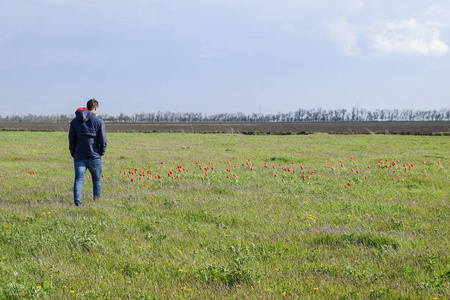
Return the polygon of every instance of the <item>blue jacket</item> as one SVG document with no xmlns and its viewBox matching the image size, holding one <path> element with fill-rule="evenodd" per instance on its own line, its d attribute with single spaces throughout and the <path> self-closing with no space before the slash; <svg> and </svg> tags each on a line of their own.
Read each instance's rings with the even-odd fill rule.
<svg viewBox="0 0 450 300">
<path fill-rule="evenodd" d="M 71 156 L 77 159 L 81 159 L 85 158 L 92 159 L 100 158 L 105 154 L 107 143 L 105 127 L 104 121 L 91 112 L 86 110 L 80 110 L 75 112 L 76 116 L 70 123 L 69 138 L 69 147 Z"/>
</svg>

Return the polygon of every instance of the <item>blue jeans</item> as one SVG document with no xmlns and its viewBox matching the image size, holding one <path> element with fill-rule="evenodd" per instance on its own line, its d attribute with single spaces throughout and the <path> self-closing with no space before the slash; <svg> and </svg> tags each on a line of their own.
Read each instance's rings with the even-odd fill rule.
<svg viewBox="0 0 450 300">
<path fill-rule="evenodd" d="M 82 190 L 85 174 L 88 168 L 92 176 L 93 186 L 93 194 L 94 200 L 99 199 L 101 195 L 101 185 L 102 163 L 102 159 L 74 159 L 75 176 L 74 189 L 74 199 L 75 205 L 81 204 L 81 198 Z"/>
</svg>

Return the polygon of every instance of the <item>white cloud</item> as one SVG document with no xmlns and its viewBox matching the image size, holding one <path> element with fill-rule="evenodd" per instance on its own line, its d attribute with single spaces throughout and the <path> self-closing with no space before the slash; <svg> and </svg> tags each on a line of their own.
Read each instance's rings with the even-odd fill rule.
<svg viewBox="0 0 450 300">
<path fill-rule="evenodd" d="M 432 6 L 428 8 L 427 14 L 438 14 L 445 13 L 445 11 L 441 8 L 436 6 Z"/>
<path fill-rule="evenodd" d="M 430 27 L 445 27 L 446 25 L 440 22 L 434 21 L 426 21 L 425 24 L 425 26 Z"/>
<path fill-rule="evenodd" d="M 441 56 L 448 53 L 448 46 L 440 37 L 440 31 L 437 27 L 438 24 L 432 22 L 420 23 L 413 19 L 403 20 L 396 23 L 387 23 L 384 30 L 380 33 L 375 34 L 374 38 L 373 47 L 378 55 L 390 54 L 405 55 L 434 56 Z"/>
<path fill-rule="evenodd" d="M 209 46 L 207 45 L 205 45 L 201 47 L 199 51 L 199 57 L 203 59 L 208 59 L 212 58 L 211 50 Z"/>
<path fill-rule="evenodd" d="M 328 32 L 329 36 L 335 43 L 340 50 L 347 55 L 353 56 L 359 54 L 360 50 L 358 46 L 358 36 L 354 27 L 348 23 L 345 19 L 339 18 L 340 19 L 335 19 L 331 21 L 324 24 Z"/>
<path fill-rule="evenodd" d="M 419 26 L 415 19 L 411 18 L 413 19 L 407 20 L 403 20 L 397 23 L 395 23 L 387 22 L 387 26 L 386 26 L 388 30 L 396 30 L 407 29 L 416 28 Z"/>
</svg>

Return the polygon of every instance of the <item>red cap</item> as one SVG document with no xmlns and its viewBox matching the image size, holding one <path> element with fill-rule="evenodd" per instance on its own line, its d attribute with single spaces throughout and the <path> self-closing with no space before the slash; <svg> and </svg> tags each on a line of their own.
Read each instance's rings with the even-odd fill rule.
<svg viewBox="0 0 450 300">
<path fill-rule="evenodd" d="M 84 107 L 80 107 L 76 110 L 79 111 L 88 111 L 88 109 Z"/>
</svg>

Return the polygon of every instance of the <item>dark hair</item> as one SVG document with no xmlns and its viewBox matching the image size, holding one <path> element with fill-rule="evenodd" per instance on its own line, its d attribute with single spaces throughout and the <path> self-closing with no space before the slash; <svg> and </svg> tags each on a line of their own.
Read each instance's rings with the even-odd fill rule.
<svg viewBox="0 0 450 300">
<path fill-rule="evenodd" d="M 93 98 L 91 99 L 87 102 L 86 106 L 89 111 L 94 110 L 94 109 L 99 107 L 99 104 L 97 100 Z"/>
</svg>

